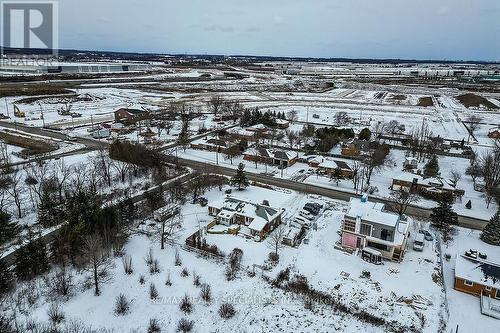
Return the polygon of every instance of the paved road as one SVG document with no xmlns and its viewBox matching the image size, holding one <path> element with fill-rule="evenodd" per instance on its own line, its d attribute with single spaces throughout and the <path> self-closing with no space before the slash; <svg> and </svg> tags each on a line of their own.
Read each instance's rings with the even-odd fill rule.
<svg viewBox="0 0 500 333">
<path fill-rule="evenodd" d="M 320 195 L 339 200 L 348 201 L 353 194 L 334 189 L 321 187 L 317 186 L 285 179 L 277 178 L 265 175 L 247 173 L 249 179 L 274 186 L 282 187 L 301 192 Z M 190 160 L 182 158 L 182 153 L 180 153 L 179 161 L 186 166 L 206 172 L 216 173 L 231 176 L 235 174 L 235 170 L 230 168 L 208 163 Z M 61 133 L 40 128 L 22 127 L 18 125 L 20 130 L 30 133 L 38 135 L 46 136 L 62 140 L 67 139 L 65 135 Z M 459 223 L 461 226 L 473 229 L 483 229 L 487 222 L 486 220 L 478 219 L 465 216 L 459 216 Z M 81 138 L 78 142 L 84 144 L 90 149 L 97 149 L 102 147 L 106 147 L 110 144 L 106 141 L 100 141 L 92 139 L 85 139 Z M 428 218 L 432 210 L 415 206 L 409 206 L 407 212 L 410 215 Z M 374 197 L 372 200 L 391 205 L 391 201 Z M 0 126 L 14 128 L 14 124 L 4 122 L 0 121 Z M 172 143 L 159 150 L 164 150 L 174 148 L 177 143 Z M 210 134 L 212 132 L 208 132 L 203 134 L 192 137 L 191 141 Z M 228 129 L 237 125 L 232 125 L 225 128 Z"/>
<path fill-rule="evenodd" d="M 247 176 L 250 180 L 274 186 L 281 187 L 300 192 L 325 196 L 334 199 L 345 201 L 349 201 L 351 197 L 356 195 L 335 189 L 322 187 L 294 181 L 286 179 L 277 178 L 267 175 L 247 173 Z M 233 176 L 236 172 L 236 170 L 226 167 L 218 165 L 179 158 L 179 160 L 182 164 L 191 168 L 200 170 L 204 172 L 222 174 L 228 176 Z M 459 216 L 459 225 L 468 228 L 482 230 L 488 221 L 464 216 Z M 432 210 L 416 206 L 409 206 L 406 214 L 418 217 L 428 218 Z M 392 201 L 379 198 L 371 198 L 372 201 L 381 202 L 391 207 Z"/>
</svg>

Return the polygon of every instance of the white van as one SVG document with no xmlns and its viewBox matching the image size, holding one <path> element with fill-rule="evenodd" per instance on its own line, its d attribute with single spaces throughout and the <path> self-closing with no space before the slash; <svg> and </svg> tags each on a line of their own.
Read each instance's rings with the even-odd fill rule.
<svg viewBox="0 0 500 333">
<path fill-rule="evenodd" d="M 413 250 L 421 252 L 423 251 L 425 244 L 425 239 L 424 234 L 418 233 L 417 233 L 413 242 Z"/>
</svg>

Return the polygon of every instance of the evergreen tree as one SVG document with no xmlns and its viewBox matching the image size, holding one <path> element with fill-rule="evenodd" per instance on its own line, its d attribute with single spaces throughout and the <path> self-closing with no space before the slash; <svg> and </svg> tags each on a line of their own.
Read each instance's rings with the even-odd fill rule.
<svg viewBox="0 0 500 333">
<path fill-rule="evenodd" d="M 231 178 L 231 185 L 236 185 L 238 186 L 238 190 L 241 190 L 245 188 L 249 185 L 249 182 L 245 174 L 244 169 L 244 164 L 240 163 L 238 167 L 238 169 L 236 175 Z"/>
<path fill-rule="evenodd" d="M 20 228 L 16 221 L 11 221 L 11 215 L 6 212 L 2 211 L 0 211 L 0 244 L 3 244 L 12 240 L 17 236 L 20 230 Z"/>
<path fill-rule="evenodd" d="M 489 222 L 484 229 L 481 235 L 481 239 L 486 243 L 493 245 L 500 246 L 500 208 L 499 208 L 496 213 L 490 220 Z"/>
<path fill-rule="evenodd" d="M 42 197 L 38 206 L 38 222 L 45 227 L 51 227 L 62 222 L 62 214 L 61 210 L 58 206 L 58 200 L 54 194 L 47 191 L 43 191 Z"/>
<path fill-rule="evenodd" d="M 458 225 L 458 217 L 457 213 L 453 211 L 450 200 L 448 200 L 443 197 L 439 202 L 439 206 L 433 208 L 430 218 L 433 225 L 435 227 L 441 231 L 443 237 L 443 241 L 446 242 L 450 239 L 450 233 L 454 225 Z"/>
<path fill-rule="evenodd" d="M 189 142 L 189 118 L 185 117 L 182 121 L 182 127 L 181 131 L 178 136 L 177 143 L 178 145 L 182 146 L 184 151 L 186 151 L 186 148 Z"/>
<path fill-rule="evenodd" d="M 428 162 L 424 167 L 424 176 L 429 177 L 434 177 L 438 176 L 439 172 L 439 167 L 438 160 L 436 155 L 432 155 L 431 159 Z"/>
<path fill-rule="evenodd" d="M 335 168 L 331 176 L 334 181 L 336 181 L 337 187 L 339 183 L 343 178 L 342 170 L 339 168 Z"/>
<path fill-rule="evenodd" d="M 360 140 L 364 140 L 369 141 L 371 138 L 372 134 L 369 128 L 366 128 L 362 129 L 358 136 L 358 137 Z"/>
<path fill-rule="evenodd" d="M 15 260 L 15 268 L 16 276 L 21 280 L 29 280 L 41 274 L 47 272 L 50 266 L 46 248 L 44 243 L 40 240 L 30 240 L 28 244 L 20 248 Z"/>
<path fill-rule="evenodd" d="M 14 277 L 11 271 L 3 262 L 4 261 L 0 261 L 0 295 L 2 295 L 8 292 L 13 289 L 14 283 Z"/>
</svg>

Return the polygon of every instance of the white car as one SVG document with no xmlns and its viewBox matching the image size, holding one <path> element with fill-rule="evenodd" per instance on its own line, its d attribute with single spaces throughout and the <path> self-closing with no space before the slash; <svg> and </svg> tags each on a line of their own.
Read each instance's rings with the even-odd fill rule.
<svg viewBox="0 0 500 333">
<path fill-rule="evenodd" d="M 422 252 L 424 248 L 425 244 L 425 241 L 424 234 L 418 233 L 415 238 L 413 242 L 413 250 L 420 252 Z"/>
</svg>

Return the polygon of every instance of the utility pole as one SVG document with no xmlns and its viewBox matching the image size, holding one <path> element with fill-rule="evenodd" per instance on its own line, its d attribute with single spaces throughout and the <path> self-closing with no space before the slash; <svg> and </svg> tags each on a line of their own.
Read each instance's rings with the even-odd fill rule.
<svg viewBox="0 0 500 333">
<path fill-rule="evenodd" d="M 10 119 L 10 115 L 8 106 L 7 97 L 4 98 L 7 114 L 7 115 Z"/>
</svg>

